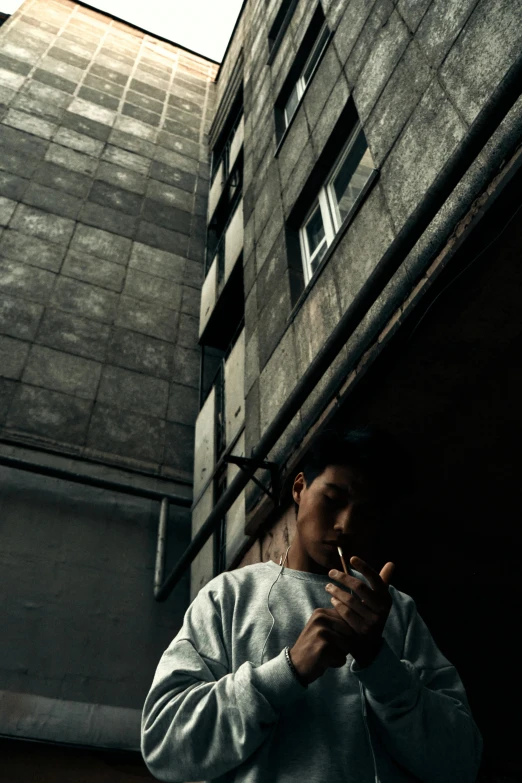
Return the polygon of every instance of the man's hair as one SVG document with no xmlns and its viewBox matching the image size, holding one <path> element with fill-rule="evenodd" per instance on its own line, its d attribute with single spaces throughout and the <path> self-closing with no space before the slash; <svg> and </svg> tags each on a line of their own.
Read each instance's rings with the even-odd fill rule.
<svg viewBox="0 0 522 783">
<path fill-rule="evenodd" d="M 302 470 L 307 487 L 331 465 L 348 465 L 356 472 L 375 483 L 379 497 L 397 500 L 407 494 L 414 485 L 414 477 L 413 464 L 410 457 L 401 445 L 388 433 L 375 427 L 368 425 L 363 427 L 341 431 L 327 428 L 317 436 L 301 463 L 293 473 L 294 477 Z M 296 512 L 298 507 L 294 501 Z"/>
</svg>

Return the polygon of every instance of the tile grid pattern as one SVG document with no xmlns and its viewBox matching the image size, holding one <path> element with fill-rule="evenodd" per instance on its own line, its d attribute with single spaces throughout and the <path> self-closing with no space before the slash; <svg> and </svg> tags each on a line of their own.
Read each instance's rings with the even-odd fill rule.
<svg viewBox="0 0 522 783">
<path fill-rule="evenodd" d="M 22 5 L 0 31 L 0 292 L 0 434 L 52 446 L 61 450 L 190 479 L 192 471 L 193 427 L 197 411 L 199 363 L 197 329 L 204 243 L 204 219 L 208 189 L 208 157 L 206 138 L 216 65 L 67 0 L 32 0 Z"/>
</svg>

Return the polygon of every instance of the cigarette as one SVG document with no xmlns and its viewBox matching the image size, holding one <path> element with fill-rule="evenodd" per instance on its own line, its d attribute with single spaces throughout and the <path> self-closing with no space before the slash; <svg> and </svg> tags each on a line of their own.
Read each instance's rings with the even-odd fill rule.
<svg viewBox="0 0 522 783">
<path fill-rule="evenodd" d="M 340 546 L 337 547 L 342 563 L 343 567 L 345 573 L 348 574 L 348 572 L 345 561 L 344 559 L 342 550 Z"/>
</svg>

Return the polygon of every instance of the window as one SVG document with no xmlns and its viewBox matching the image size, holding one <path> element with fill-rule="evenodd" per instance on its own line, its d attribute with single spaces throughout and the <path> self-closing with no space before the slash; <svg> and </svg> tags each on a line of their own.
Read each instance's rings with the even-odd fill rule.
<svg viewBox="0 0 522 783">
<path fill-rule="evenodd" d="M 325 21 L 320 30 L 312 50 L 296 83 L 286 103 L 284 110 L 285 126 L 288 126 L 304 94 L 306 88 L 311 79 L 315 69 L 328 42 L 330 36 L 330 32 Z"/>
<path fill-rule="evenodd" d="M 220 273 L 224 270 L 225 234 L 242 196 L 243 170 L 243 148 L 244 126 L 242 99 L 242 92 L 234 103 L 231 115 L 212 152 L 211 179 L 208 214 L 209 220 L 207 235 L 205 267 L 204 274 L 208 274 L 214 259 L 218 254 Z"/>
<path fill-rule="evenodd" d="M 271 27 L 268 36 L 269 52 L 268 65 L 273 61 L 277 52 L 280 47 L 282 40 L 291 20 L 294 10 L 297 4 L 297 0 L 282 0 L 279 10 Z"/>
<path fill-rule="evenodd" d="M 305 285 L 309 283 L 327 249 L 343 224 L 359 202 L 375 168 L 362 128 L 358 121 L 345 146 L 338 157 L 305 218 L 299 232 L 300 245 Z"/>
<path fill-rule="evenodd" d="M 231 158 L 231 151 L 233 151 L 235 140 L 242 128 L 241 122 L 243 117 L 242 108 L 236 118 L 232 127 L 229 131 L 225 141 L 223 142 L 212 151 L 211 176 L 211 181 L 213 181 L 218 170 L 222 162 L 224 163 L 224 177 L 227 178 L 231 170 L 231 160 L 233 164 L 236 160 Z"/>
<path fill-rule="evenodd" d="M 304 96 L 331 38 L 332 34 L 327 25 L 322 7 L 319 2 L 310 21 L 291 67 L 275 103 L 275 120 L 277 137 L 280 145 Z M 275 151 L 277 156 L 279 148 Z"/>
<path fill-rule="evenodd" d="M 0 27 L 7 21 L 10 16 L 10 15 L 3 12 L 0 12 Z"/>
</svg>

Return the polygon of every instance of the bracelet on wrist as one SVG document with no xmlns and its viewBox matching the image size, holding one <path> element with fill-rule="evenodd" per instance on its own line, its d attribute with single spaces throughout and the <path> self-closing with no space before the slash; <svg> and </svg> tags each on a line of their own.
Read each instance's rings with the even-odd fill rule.
<svg viewBox="0 0 522 783">
<path fill-rule="evenodd" d="M 289 650 L 289 646 L 284 647 L 286 659 L 290 668 L 295 677 L 298 681 L 303 687 L 308 687 L 301 679 L 290 657 Z"/>
</svg>

